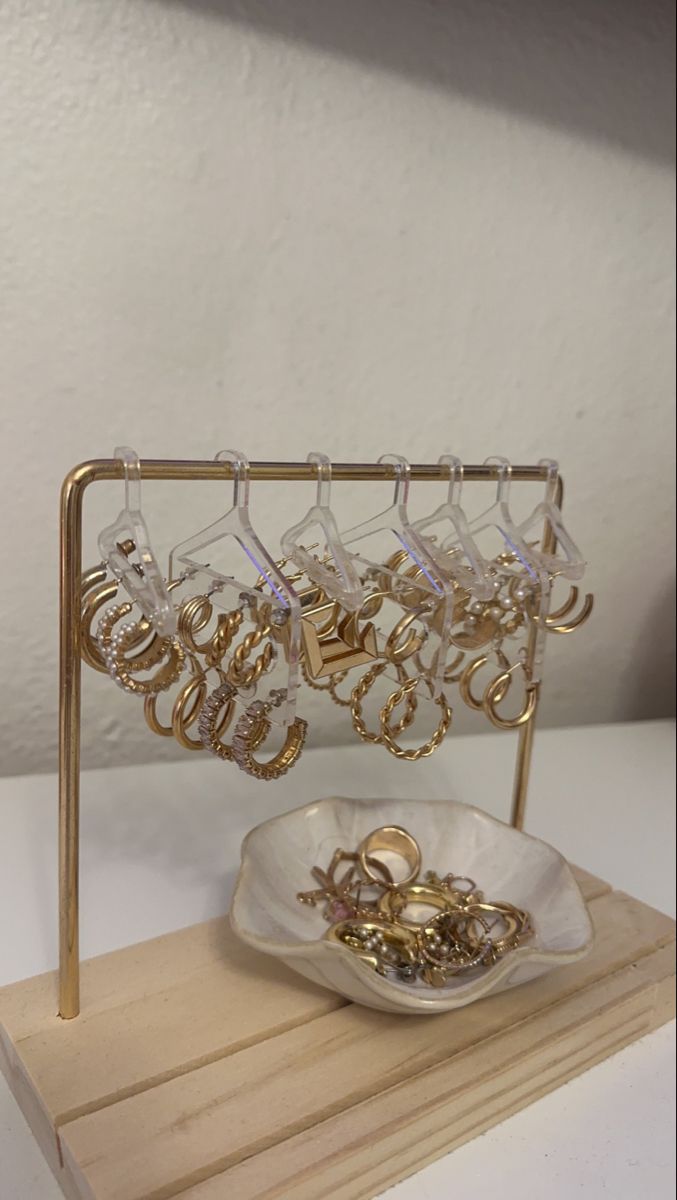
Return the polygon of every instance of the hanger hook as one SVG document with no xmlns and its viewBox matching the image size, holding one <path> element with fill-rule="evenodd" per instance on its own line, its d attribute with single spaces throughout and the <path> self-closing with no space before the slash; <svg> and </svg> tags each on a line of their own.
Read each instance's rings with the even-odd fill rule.
<svg viewBox="0 0 677 1200">
<path fill-rule="evenodd" d="M 331 459 L 325 454 L 317 451 L 311 451 L 307 456 L 306 462 L 317 465 L 317 489 L 316 506 L 325 508 L 329 506 L 332 477 Z"/>
<path fill-rule="evenodd" d="M 125 509 L 129 512 L 141 512 L 141 506 L 140 494 L 141 488 L 141 477 L 139 456 L 130 446 L 115 447 L 114 458 L 122 462 L 124 474 L 125 496 Z"/>
<path fill-rule="evenodd" d="M 407 503 L 409 491 L 411 474 L 410 465 L 406 458 L 398 454 L 386 453 L 379 457 L 378 464 L 390 464 L 394 465 L 396 478 L 394 497 L 394 504 L 401 505 Z"/>
<path fill-rule="evenodd" d="M 487 457 L 484 461 L 484 465 L 496 465 L 498 469 L 498 479 L 496 497 L 497 502 L 507 503 L 510 485 L 512 478 L 512 466 L 509 460 L 505 456 L 496 455 Z"/>
<path fill-rule="evenodd" d="M 543 458 L 537 464 L 547 470 L 546 489 L 546 501 L 554 504 L 559 473 L 559 464 L 555 459 Z"/>
<path fill-rule="evenodd" d="M 448 493 L 448 504 L 453 504 L 458 503 L 464 480 L 464 468 L 461 459 L 454 455 L 450 454 L 442 454 L 438 460 L 438 465 L 448 467 L 448 473 L 449 488 Z"/>
<path fill-rule="evenodd" d="M 238 450 L 221 450 L 215 457 L 215 461 L 224 462 L 229 462 L 233 464 L 233 507 L 243 510 L 247 510 L 249 502 L 249 493 L 250 479 L 249 460 L 243 452 Z"/>
</svg>

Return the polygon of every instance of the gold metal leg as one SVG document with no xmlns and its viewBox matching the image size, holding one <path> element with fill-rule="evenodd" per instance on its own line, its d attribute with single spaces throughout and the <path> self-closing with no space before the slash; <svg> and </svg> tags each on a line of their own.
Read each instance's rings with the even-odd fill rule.
<svg viewBox="0 0 677 1200">
<path fill-rule="evenodd" d="M 536 702 L 530 720 L 519 730 L 511 809 L 511 825 L 518 830 L 524 829 L 527 796 L 534 742 L 535 728 L 541 689 L 540 684 L 535 695 Z M 555 554 L 557 541 L 554 531 L 548 521 L 544 531 L 541 546 L 544 553 Z M 560 510 L 563 504 L 564 488 L 562 477 L 558 476 L 555 501 Z M 528 653 L 529 662 L 533 662 L 536 638 L 533 629 L 529 637 Z"/>
<path fill-rule="evenodd" d="M 518 830 L 523 830 L 524 824 L 525 812 L 535 729 L 535 721 L 538 703 L 537 695 L 536 707 L 530 720 L 519 729 L 518 742 L 511 811 L 511 825 Z"/>
<path fill-rule="evenodd" d="M 60 524 L 60 668 L 59 721 L 59 1015 L 66 1019 L 75 1018 L 80 1010 L 79 981 L 79 786 L 81 675 L 80 636 L 80 586 L 82 543 L 82 499 L 87 480 L 77 469 L 65 479 L 61 495 Z"/>
</svg>

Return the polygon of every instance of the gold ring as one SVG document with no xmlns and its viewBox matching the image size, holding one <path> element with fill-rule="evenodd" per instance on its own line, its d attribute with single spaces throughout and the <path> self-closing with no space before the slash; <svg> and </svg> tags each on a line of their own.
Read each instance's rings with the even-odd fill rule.
<svg viewBox="0 0 677 1200">
<path fill-rule="evenodd" d="M 372 920 L 354 919 L 343 920 L 330 926 L 324 936 L 326 940 L 345 946 L 351 950 L 362 960 L 381 974 L 385 973 L 385 968 L 380 959 L 379 954 L 373 952 L 374 941 L 379 938 L 382 945 L 390 949 L 396 959 L 391 965 L 395 967 L 407 964 L 414 966 L 418 949 L 416 935 L 404 926 L 393 925 L 376 918 Z"/>
<path fill-rule="evenodd" d="M 395 882 L 395 887 L 400 890 L 415 881 L 421 869 L 421 852 L 418 843 L 406 830 L 397 826 L 382 826 L 373 831 L 362 840 L 357 849 L 358 862 L 364 878 L 368 882 L 383 885 L 383 879 L 373 872 L 369 859 L 377 858 L 377 851 L 388 851 L 403 859 L 409 869 L 405 877 Z"/>
<path fill-rule="evenodd" d="M 406 886 L 398 885 L 394 888 L 384 892 L 379 899 L 377 907 L 384 916 L 397 923 L 417 930 L 423 921 L 404 920 L 402 915 L 410 905 L 417 904 L 441 910 L 447 910 L 456 907 L 456 903 L 445 889 L 431 884 L 420 884 L 414 883 Z"/>
</svg>

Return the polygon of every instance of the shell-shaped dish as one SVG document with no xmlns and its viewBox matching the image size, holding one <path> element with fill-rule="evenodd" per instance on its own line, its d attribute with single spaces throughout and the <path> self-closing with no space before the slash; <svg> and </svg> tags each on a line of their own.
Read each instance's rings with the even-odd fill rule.
<svg viewBox="0 0 677 1200">
<path fill-rule="evenodd" d="M 364 800 L 332 796 L 266 821 L 249 832 L 242 845 L 242 862 L 231 909 L 231 923 L 236 935 L 251 947 L 278 958 L 309 979 L 363 1005 L 390 1012 L 419 1014 L 441 1012 L 461 1007 L 483 997 L 532 980 L 555 967 L 577 961 L 589 952 L 594 938 L 586 903 L 565 859 L 549 845 L 507 825 L 476 808 L 459 803 L 419 800 Z M 488 900 L 505 900 L 530 913 L 535 933 L 523 944 L 472 978 L 457 976 L 439 989 L 380 976 L 346 946 L 323 939 L 328 927 L 321 906 L 311 907 L 298 902 L 296 893 L 314 887 L 310 872 L 314 864 L 326 868 L 336 848 L 353 850 L 368 833 L 382 825 L 401 825 L 419 841 L 424 869 L 472 877 Z"/>
</svg>

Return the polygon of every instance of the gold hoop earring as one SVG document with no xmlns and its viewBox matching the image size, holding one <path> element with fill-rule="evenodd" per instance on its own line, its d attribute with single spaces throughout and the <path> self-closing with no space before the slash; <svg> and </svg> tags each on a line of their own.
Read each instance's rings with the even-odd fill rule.
<svg viewBox="0 0 677 1200">
<path fill-rule="evenodd" d="M 268 781 L 280 778 L 298 761 L 305 742 L 307 731 L 307 721 L 297 717 L 287 729 L 284 745 L 269 762 L 262 763 L 254 759 L 252 751 L 267 737 L 272 725 L 267 714 L 284 701 L 284 691 L 274 691 L 268 701 L 253 701 L 237 721 L 234 731 L 232 748 L 233 758 L 241 770 L 257 779 Z M 262 727 L 265 731 L 263 736 L 257 740 L 257 732 Z"/>
<path fill-rule="evenodd" d="M 402 636 L 416 620 L 429 610 L 428 605 L 420 605 L 403 615 L 393 628 L 388 636 L 383 653 L 388 660 L 395 664 L 400 664 L 420 650 L 426 639 L 427 634 L 411 630 L 405 640 L 400 644 Z"/>
<path fill-rule="evenodd" d="M 116 580 L 107 580 L 107 569 L 103 567 L 93 569 L 82 576 L 82 602 L 80 635 L 81 655 L 84 662 L 98 672 L 107 673 L 105 658 L 96 636 L 92 632 L 92 625 L 97 615 L 118 595 L 119 585 Z M 163 654 L 158 645 L 159 639 L 157 634 L 153 632 L 151 624 L 144 616 L 136 625 L 137 632 L 127 649 L 133 649 L 146 641 L 152 632 L 152 640 L 139 655 L 140 670 L 148 669 L 159 661 Z M 135 662 L 132 656 L 130 663 Z"/>
<path fill-rule="evenodd" d="M 211 753 L 225 761 L 232 761 L 233 755 L 232 747 L 220 741 L 220 734 L 226 731 L 234 715 L 236 690 L 230 682 L 224 681 L 211 692 L 202 706 L 198 722 L 198 733 L 203 747 Z"/>
<path fill-rule="evenodd" d="M 228 681 L 238 688 L 252 686 L 271 668 L 275 660 L 276 652 L 270 637 L 272 630 L 271 611 L 265 606 L 258 615 L 256 627 L 245 634 L 241 642 L 234 650 L 227 671 Z M 266 638 L 264 648 L 252 664 L 247 662 L 251 654 Z"/>
<path fill-rule="evenodd" d="M 362 740 L 375 744 L 380 744 L 383 740 L 382 733 L 375 733 L 367 729 L 363 716 L 363 707 L 362 702 L 378 677 L 387 670 L 388 662 L 378 662 L 365 673 L 354 687 L 349 701 L 353 726 L 358 735 Z M 404 714 L 393 728 L 394 733 L 400 733 L 413 723 L 418 705 L 418 701 L 412 690 L 406 697 Z M 402 680 L 407 678 L 402 667 L 396 665 L 398 678 Z"/>
<path fill-rule="evenodd" d="M 476 698 L 471 689 L 472 680 L 477 672 L 489 662 L 489 655 L 481 655 L 469 663 L 460 675 L 459 684 L 459 694 L 466 705 L 474 711 L 483 711 L 483 699 Z M 502 682 L 494 697 L 495 703 L 500 703 L 506 696 L 511 686 L 512 676 L 507 672 L 508 661 L 502 653 L 499 657 L 499 663 L 504 669 L 500 676 Z"/>
<path fill-rule="evenodd" d="M 512 718 L 504 718 L 497 711 L 496 706 L 506 694 L 511 676 L 510 671 L 505 671 L 494 678 L 487 687 L 483 697 L 482 708 L 492 723 L 499 729 L 516 729 L 529 722 L 533 716 L 536 708 L 539 686 L 537 682 L 527 680 L 523 707 L 519 714 Z"/>
<path fill-rule="evenodd" d="M 410 700 L 421 677 L 411 677 L 396 691 L 391 694 L 380 713 L 381 741 L 394 756 L 402 760 L 412 762 L 431 755 L 439 747 L 451 724 L 452 718 L 452 711 L 442 692 L 433 702 L 441 709 L 441 716 L 437 726 L 430 739 L 421 746 L 414 749 L 405 749 L 399 746 L 395 738 L 393 729 L 390 725 L 390 718 L 395 708 L 404 701 L 406 703 Z"/>
<path fill-rule="evenodd" d="M 99 623 L 97 638 L 108 671 L 117 684 L 125 691 L 144 696 L 166 690 L 180 677 L 185 661 L 185 652 L 180 643 L 170 636 L 159 638 L 146 654 L 131 660 L 125 659 L 125 653 L 138 639 L 139 623 L 126 623 L 117 632 L 113 632 L 115 624 L 133 611 L 129 601 L 108 610 Z M 156 663 L 160 655 L 168 659 L 151 679 L 143 680 L 134 679 L 133 675 L 147 669 Z"/>
<path fill-rule="evenodd" d="M 198 722 L 198 732 L 201 744 L 206 750 L 225 761 L 233 761 L 233 747 L 223 742 L 221 738 L 231 724 L 235 710 L 235 699 L 238 691 L 227 679 L 223 681 L 210 693 L 200 710 Z M 263 722 L 258 722 L 252 734 L 252 748 L 257 748 L 267 735 L 269 727 Z"/>
<path fill-rule="evenodd" d="M 198 661 L 192 654 L 187 654 L 192 674 L 180 690 L 173 704 L 171 717 L 168 725 L 163 724 L 157 712 L 158 694 L 147 694 L 144 699 L 144 717 L 151 732 L 163 737 L 176 736 L 180 743 L 186 745 L 175 732 L 174 721 L 177 708 L 181 716 L 181 727 L 184 731 L 194 724 L 197 719 L 206 694 L 206 682 Z M 202 690 L 198 690 L 197 696 L 186 715 L 185 709 L 186 703 L 194 696 L 197 682 L 202 682 Z M 202 743 L 191 743 L 188 749 L 202 749 Z"/>
</svg>

